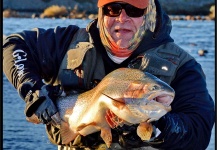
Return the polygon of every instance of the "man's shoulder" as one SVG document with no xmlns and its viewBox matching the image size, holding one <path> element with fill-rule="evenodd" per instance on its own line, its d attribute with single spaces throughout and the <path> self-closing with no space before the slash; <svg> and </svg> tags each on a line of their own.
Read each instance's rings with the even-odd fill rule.
<svg viewBox="0 0 217 150">
<path fill-rule="evenodd" d="M 159 46 L 156 48 L 158 52 L 169 53 L 176 56 L 180 56 L 182 53 L 189 53 L 187 52 L 182 48 L 175 43 L 173 42 L 169 42 L 164 44 L 163 44 Z"/>
<path fill-rule="evenodd" d="M 57 26 L 53 29 L 56 30 L 78 30 L 80 28 L 76 25 L 69 25 L 67 26 Z"/>
</svg>

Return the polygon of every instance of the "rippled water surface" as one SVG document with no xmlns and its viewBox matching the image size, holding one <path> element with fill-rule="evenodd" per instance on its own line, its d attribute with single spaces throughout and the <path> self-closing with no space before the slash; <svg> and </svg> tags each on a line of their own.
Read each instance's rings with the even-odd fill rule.
<svg viewBox="0 0 217 150">
<path fill-rule="evenodd" d="M 3 77 L 3 149 L 20 150 L 40 150 L 57 149 L 57 147 L 49 142 L 46 134 L 44 125 L 36 125 L 29 123 L 25 120 L 24 111 L 24 101 L 18 96 L 16 91 L 8 81 L 4 75 Z M 198 60 L 201 64 L 207 77 L 207 87 L 213 99 L 215 99 L 215 77 L 214 73 L 215 66 L 214 61 L 215 51 L 214 40 L 215 34 L 214 30 L 215 30 L 213 21 L 173 21 L 173 27 L 171 35 L 175 40 L 176 43 L 187 51 Z M 77 25 L 81 27 L 85 27 L 90 20 L 68 19 L 33 19 L 11 18 L 3 19 L 3 34 L 8 35 L 15 32 L 19 32 L 23 30 L 27 30 L 36 27 L 47 28 L 59 26 L 66 26 L 70 24 Z M 207 150 L 215 150 L 215 131 L 213 127 L 211 140 Z M 199 49 L 207 50 L 208 54 L 204 57 L 199 56 L 197 53 Z"/>
</svg>

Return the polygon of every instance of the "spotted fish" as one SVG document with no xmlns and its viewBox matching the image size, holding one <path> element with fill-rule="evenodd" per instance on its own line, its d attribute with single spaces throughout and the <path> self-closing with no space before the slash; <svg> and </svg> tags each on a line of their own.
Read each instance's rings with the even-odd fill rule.
<svg viewBox="0 0 217 150">
<path fill-rule="evenodd" d="M 60 133 L 63 144 L 67 144 L 73 140 L 79 135 L 85 136 L 100 130 L 102 138 L 108 147 L 110 147 L 112 140 L 111 128 L 113 125 L 117 126 L 121 126 L 124 124 L 130 125 L 135 124 L 139 124 L 137 131 L 138 136 L 143 140 L 149 140 L 153 131 L 153 129 L 150 122 L 157 120 L 171 110 L 170 104 L 172 103 L 175 93 L 173 89 L 166 83 L 149 73 L 141 71 L 137 69 L 123 68 L 119 68 L 105 76 L 101 82 L 93 89 L 83 93 L 60 97 L 56 103 L 60 116 L 62 120 L 60 124 Z M 31 117 L 27 119 L 31 121 Z"/>
</svg>

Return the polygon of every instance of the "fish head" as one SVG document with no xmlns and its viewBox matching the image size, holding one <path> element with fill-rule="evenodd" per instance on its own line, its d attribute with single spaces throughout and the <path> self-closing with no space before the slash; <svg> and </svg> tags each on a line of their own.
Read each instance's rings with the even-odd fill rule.
<svg viewBox="0 0 217 150">
<path fill-rule="evenodd" d="M 143 72 L 143 71 L 137 69 L 127 68 L 120 68 L 108 74 L 102 81 L 101 81 L 97 87 L 101 90 L 100 94 L 101 93 L 108 96 L 115 100 L 119 101 L 124 102 L 124 99 L 128 98 L 132 98 L 136 100 L 136 99 L 145 98 L 148 100 L 155 100 L 166 105 L 170 105 L 174 99 L 175 93 L 174 89 L 169 85 L 155 76 L 147 72 Z"/>
<path fill-rule="evenodd" d="M 161 80 L 155 76 L 147 72 L 142 71 L 137 69 L 127 68 L 121 68 L 112 72 L 106 76 L 105 80 L 102 80 L 102 86 L 105 86 L 101 92 L 105 95 L 116 101 L 118 101 L 125 104 L 132 114 L 142 122 L 143 121 L 151 120 L 149 121 L 157 120 L 171 110 L 171 106 L 170 106 L 173 101 L 175 94 L 175 92 L 173 88 L 165 82 Z M 135 122 L 130 122 L 133 123 Z"/>
<path fill-rule="evenodd" d="M 128 87 L 128 88 L 124 96 L 124 101 L 126 105 L 135 117 L 140 118 L 141 118 L 141 122 L 149 122 L 153 121 L 158 120 L 168 112 L 171 111 L 171 104 L 173 101 L 175 96 L 175 92 L 173 88 L 168 84 L 155 76 L 147 72 L 143 72 L 144 76 L 141 79 L 131 83 Z"/>
<path fill-rule="evenodd" d="M 157 102 L 161 103 L 166 106 L 172 105 L 171 104 L 175 96 L 175 92 L 173 88 L 168 84 L 162 80 L 151 74 L 147 72 L 144 72 L 144 79 L 141 81 L 144 83 L 140 83 L 144 85 L 142 89 L 142 95 L 141 97 L 146 99 L 150 101 L 153 100 L 157 101 Z"/>
</svg>

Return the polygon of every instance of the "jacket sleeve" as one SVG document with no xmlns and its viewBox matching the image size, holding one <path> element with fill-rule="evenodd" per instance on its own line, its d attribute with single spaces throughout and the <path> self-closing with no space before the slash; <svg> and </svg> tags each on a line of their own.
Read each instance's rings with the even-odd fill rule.
<svg viewBox="0 0 217 150">
<path fill-rule="evenodd" d="M 202 150 L 206 149 L 209 143 L 212 129 L 214 124 L 215 117 L 214 106 L 214 101 L 210 96 L 206 87 L 206 83 L 204 74 L 201 67 L 195 60 L 191 60 L 182 66 L 178 71 L 176 77 L 171 84 L 174 89 L 176 93 L 175 99 L 172 104 L 172 111 L 168 113 L 158 121 L 157 126 L 160 129 L 161 133 L 155 140 L 154 142 L 151 142 L 151 145 L 156 148 L 169 149 L 177 149 L 194 150 L 192 149 Z"/>
<path fill-rule="evenodd" d="M 25 31 L 15 34 L 13 34 L 7 37 L 3 44 L 3 69 L 4 73 L 13 86 L 17 89 L 19 85 L 27 81 L 29 81 L 38 86 L 41 87 L 43 84 L 42 80 L 52 84 L 54 81 L 58 72 L 59 66 L 70 43 L 71 39 L 78 28 L 77 26 L 71 26 L 65 27 L 57 27 L 54 29 L 46 29 L 36 28 L 30 31 Z"/>
</svg>

